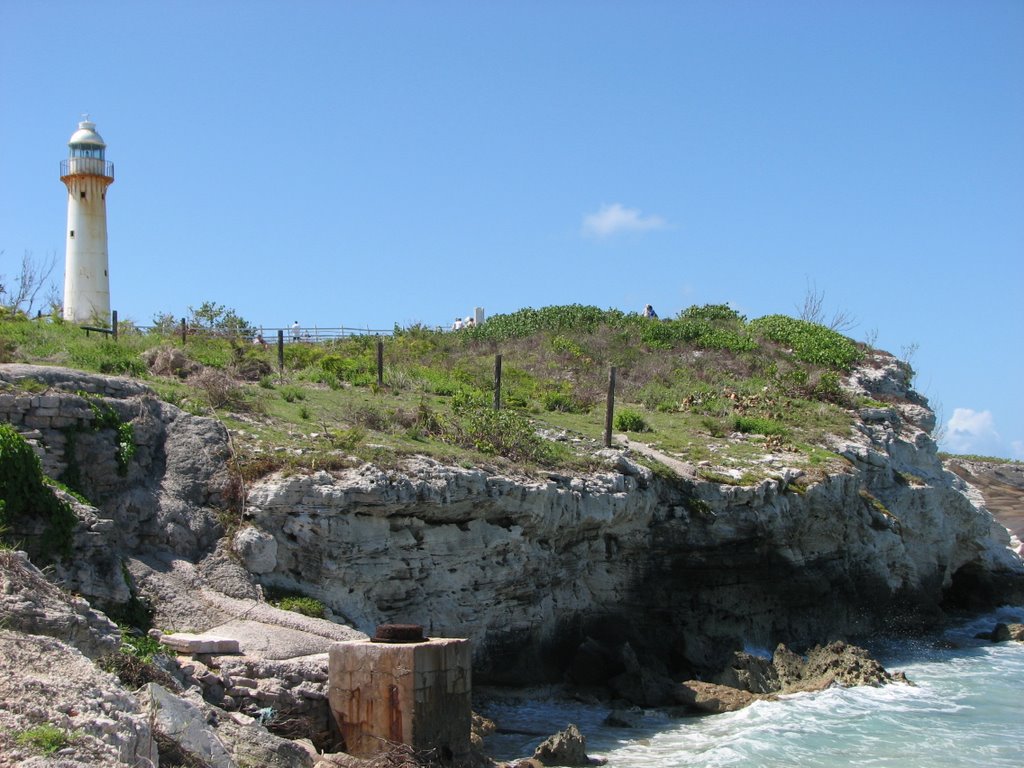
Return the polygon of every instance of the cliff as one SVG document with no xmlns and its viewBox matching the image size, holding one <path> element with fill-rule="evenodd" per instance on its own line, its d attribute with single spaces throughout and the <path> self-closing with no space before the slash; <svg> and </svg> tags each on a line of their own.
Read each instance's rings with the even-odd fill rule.
<svg viewBox="0 0 1024 768">
<path fill-rule="evenodd" d="M 641 654 L 675 669 L 713 669 L 736 648 L 785 642 L 799 647 L 835 637 L 911 627 L 937 619 L 944 607 L 977 607 L 1018 594 L 1024 567 L 978 491 L 942 467 L 929 434 L 935 418 L 891 357 L 878 354 L 845 382 L 851 390 L 887 404 L 860 409 L 854 430 L 829 446 L 839 457 L 825 473 L 795 469 L 797 457 L 777 450 L 758 459 L 769 478 L 750 486 L 701 479 L 710 475 L 666 456 L 656 472 L 640 461 L 642 445 L 600 452 L 603 469 L 581 474 L 505 475 L 413 457 L 389 469 L 367 464 L 341 471 L 273 474 L 242 491 L 227 468 L 231 439 L 218 421 L 191 415 L 161 401 L 139 382 L 54 368 L 1 366 L 0 414 L 34 443 L 50 476 L 70 478 L 93 506 L 75 503 L 81 522 L 74 535 L 74 558 L 55 564 L 60 583 L 103 607 L 123 605 L 134 590 L 152 602 L 158 626 L 194 631 L 222 625 L 243 609 L 237 601 L 260 602 L 259 584 L 295 590 L 322 600 L 337 621 L 366 633 L 382 622 L 421 622 L 431 634 L 473 638 L 477 680 L 515 683 L 562 678 L 593 642 L 607 646 L 627 641 Z M 127 463 L 118 463 L 118 430 L 97 415 L 108 410 L 133 429 L 134 453 Z M 242 633 L 285 621 L 275 617 L 240 628 Z M 326 642 L 337 633 L 302 627 Z M 222 545 L 228 522 L 234 556 Z"/>
<path fill-rule="evenodd" d="M 103 607 L 125 604 L 133 587 L 152 600 L 162 626 L 195 631 L 223 623 L 232 613 L 231 600 L 259 600 L 258 584 L 294 590 L 323 600 L 338 621 L 366 633 L 385 621 L 422 623 L 431 634 L 473 638 L 477 679 L 516 683 L 560 678 L 586 644 L 629 644 L 674 668 L 711 669 L 736 647 L 813 642 L 934 621 L 944 606 L 981 606 L 1019 590 L 1022 568 L 1005 529 L 994 520 L 977 489 L 943 468 L 930 435 L 935 418 L 892 357 L 879 353 L 847 379 L 850 390 L 887 404 L 859 410 L 854 430 L 828 446 L 844 460 L 815 475 L 794 468 L 797 457 L 778 451 L 760 458 L 769 478 L 747 486 L 700 478 L 697 468 L 665 458 L 656 472 L 641 462 L 643 445 L 622 445 L 600 454 L 604 469 L 582 474 L 506 475 L 414 457 L 391 469 L 365 464 L 347 470 L 269 475 L 242 492 L 228 470 L 229 437 L 218 421 L 183 413 L 134 381 L 51 368 L 3 366 L 0 415 L 34 442 L 50 477 L 72 478 L 94 507 L 76 503 L 81 522 L 75 533 L 75 557 L 55 564 L 60 582 Z M 231 509 L 243 505 L 244 526 L 231 539 L 246 572 L 216 547 Z M 97 415 L 110 412 L 133 429 L 134 454 L 124 466 L 118 463 L 118 430 Z"/>
<path fill-rule="evenodd" d="M 929 434 L 935 417 L 906 383 L 903 369 L 887 356 L 851 376 L 848 387 L 891 404 L 861 409 L 855 431 L 830 447 L 846 460 L 841 469 L 814 479 L 787 466 L 785 454 L 765 455 L 776 476 L 751 487 L 708 482 L 681 464 L 676 475 L 643 467 L 629 448 L 604 452 L 607 470 L 580 476 L 510 477 L 418 459 L 396 471 L 366 466 L 339 472 L 269 477 L 249 490 L 245 518 L 260 532 L 247 534 L 253 547 L 246 559 L 265 584 L 299 589 L 323 600 L 340 619 L 365 631 L 382 621 L 420 622 L 434 634 L 474 638 L 478 680 L 513 682 L 559 678 L 590 639 L 606 646 L 626 642 L 670 666 L 711 669 L 739 646 L 773 647 L 779 641 L 801 646 L 835 636 L 903 629 L 936 619 L 944 605 L 980 607 L 1019 588 L 1022 563 L 1008 547 L 1010 539 L 967 484 L 943 468 Z"/>
<path fill-rule="evenodd" d="M 7 537 L 50 559 L 51 586 L 23 555 L 0 551 L 0 621 L 3 637 L 3 701 L 18 704 L 0 708 L 0 764 L 50 764 L 14 737 L 40 722 L 58 725 L 78 765 L 113 765 L 180 754 L 203 755 L 211 765 L 313 766 L 317 754 L 269 734 L 244 715 L 279 711 L 282 735 L 311 737 L 321 750 L 335 747 L 326 702 L 326 650 L 333 641 L 359 637 L 383 622 L 421 622 L 431 635 L 471 637 L 477 683 L 561 680 L 644 688 L 646 681 L 717 670 L 738 648 L 786 643 L 798 648 L 842 636 L 916 627 L 939 619 L 945 610 L 1021 599 L 1024 565 L 988 506 L 1004 512 L 1020 499 L 1015 465 L 993 479 L 990 467 L 952 465 L 968 482 L 942 466 L 929 435 L 934 417 L 892 358 L 879 354 L 844 384 L 875 404 L 859 411 L 850 434 L 832 439 L 832 460 L 816 468 L 782 447 L 754 458 L 762 480 L 744 485 L 733 466 L 697 466 L 621 436 L 615 449 L 596 452 L 592 472 L 512 474 L 412 457 L 388 468 L 364 463 L 339 471 L 275 473 L 245 488 L 231 469 L 232 440 L 220 421 L 190 414 L 161 400 L 141 382 L 51 367 L 0 365 L 0 420 L 13 426 L 36 449 L 46 474 L 70 485 L 79 495 L 58 491 L 78 522 L 67 532 L 31 515 L 9 516 Z M 93 663 L 121 645 L 120 635 L 99 609 L 120 617 L 148 608 L 162 630 L 206 631 L 240 641 L 244 656 L 167 661 L 163 681 L 135 690 Z M 322 600 L 334 622 L 308 618 L 267 605 L 260 586 L 293 590 Z M 623 682 L 624 666 L 640 677 Z"/>
</svg>

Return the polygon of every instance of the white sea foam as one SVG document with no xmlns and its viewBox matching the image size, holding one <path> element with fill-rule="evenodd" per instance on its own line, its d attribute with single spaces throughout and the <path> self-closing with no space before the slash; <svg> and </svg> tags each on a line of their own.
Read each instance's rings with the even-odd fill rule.
<svg viewBox="0 0 1024 768">
<path fill-rule="evenodd" d="M 491 712 L 502 727 L 516 727 L 546 736 L 575 721 L 588 739 L 588 751 L 608 758 L 610 768 L 723 768 L 732 766 L 833 768 L 851 765 L 908 768 L 1018 767 L 1023 763 L 1017 739 L 1021 718 L 1019 681 L 1024 678 L 1024 643 L 993 644 L 973 638 L 977 632 L 990 631 L 996 621 L 1009 621 L 1024 615 L 1024 608 L 1006 608 L 948 631 L 942 637 L 884 645 L 878 652 L 885 667 L 904 671 L 916 686 L 898 685 L 830 690 L 786 696 L 775 702 L 761 701 L 736 713 L 672 720 L 661 714 L 648 714 L 637 729 L 610 728 L 602 724 L 607 711 L 599 706 L 538 700 L 520 708 L 510 703 L 504 712 Z M 510 751 L 495 750 L 495 756 L 506 759 L 530 755 L 541 737 L 521 736 Z"/>
</svg>

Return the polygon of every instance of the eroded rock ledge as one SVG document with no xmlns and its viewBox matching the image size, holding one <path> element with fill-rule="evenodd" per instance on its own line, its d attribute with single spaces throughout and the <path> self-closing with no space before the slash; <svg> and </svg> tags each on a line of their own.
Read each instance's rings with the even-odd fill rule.
<svg viewBox="0 0 1024 768">
<path fill-rule="evenodd" d="M 54 578 L 98 607 L 124 605 L 135 589 L 154 604 L 159 627 L 196 631 L 227 626 L 256 641 L 260 653 L 221 676 L 195 665 L 182 679 L 233 707 L 244 701 L 317 701 L 314 688 L 277 690 L 259 676 L 278 674 L 292 656 L 316 654 L 332 641 L 391 622 L 423 624 L 432 636 L 466 636 L 474 640 L 476 681 L 512 683 L 559 680 L 613 686 L 637 668 L 671 680 L 709 675 L 731 664 L 744 646 L 807 648 L 828 639 L 935 621 L 946 604 L 979 608 L 993 601 L 1019 600 L 1023 565 L 976 489 L 943 468 L 928 434 L 935 418 L 892 363 L 882 358 L 850 379 L 857 391 L 887 400 L 887 406 L 863 409 L 854 431 L 831 446 L 849 465 L 812 483 L 792 484 L 797 473 L 785 471 L 750 488 L 651 473 L 628 449 L 609 452 L 604 470 L 578 476 L 506 476 L 414 458 L 397 470 L 366 465 L 343 472 L 269 476 L 248 490 L 245 527 L 234 539 L 231 553 L 219 517 L 235 490 L 226 466 L 230 446 L 223 425 L 164 404 L 139 382 L 50 368 L 0 365 L 0 380 L 16 383 L 0 394 L 0 414 L 34 444 L 49 475 L 59 477 L 72 470 L 94 506 L 73 502 L 81 523 L 74 534 L 75 557 L 54 567 Z M 69 600 L 56 623 L 19 609 L 20 589 L 12 576 L 10 613 L 29 623 L 4 631 L 21 638 L 66 632 L 89 656 L 110 645 L 111 625 L 86 602 Z M 338 623 L 313 626 L 279 614 L 262 600 L 259 585 L 289 588 L 323 600 Z M 105 745 L 146 758 L 146 728 L 135 702 L 109 724 Z M 128 468 L 118 467 L 115 430 L 95 428 L 94 399 L 132 425 L 137 449 Z M 17 645 L 65 652 L 44 637 Z M 16 386 L 27 377 L 45 383 L 45 392 Z M 110 715 L 100 702 L 94 718 Z"/>
<path fill-rule="evenodd" d="M 582 476 L 507 477 L 418 458 L 390 471 L 368 465 L 340 472 L 268 477 L 249 491 L 246 517 L 253 527 L 235 539 L 245 561 L 264 584 L 304 591 L 322 600 L 338 618 L 366 632 L 383 622 L 420 623 L 433 634 L 474 638 L 478 679 L 490 682 L 539 682 L 559 678 L 591 641 L 610 647 L 628 641 L 645 663 L 654 656 L 676 672 L 717 670 L 743 644 L 771 648 L 781 641 L 802 649 L 831 638 L 919 626 L 938 620 L 946 602 L 979 608 L 1019 592 L 1022 569 L 1005 529 L 995 521 L 974 489 L 943 468 L 929 434 L 935 419 L 923 400 L 906 387 L 901 368 L 886 357 L 850 381 L 863 394 L 888 398 L 890 405 L 863 409 L 854 431 L 832 447 L 847 460 L 846 468 L 807 485 L 791 483 L 798 473 L 786 472 L 748 488 L 684 477 L 656 476 L 624 449 L 607 455 L 607 470 Z M 608 678 L 620 671 L 609 661 Z"/>
</svg>

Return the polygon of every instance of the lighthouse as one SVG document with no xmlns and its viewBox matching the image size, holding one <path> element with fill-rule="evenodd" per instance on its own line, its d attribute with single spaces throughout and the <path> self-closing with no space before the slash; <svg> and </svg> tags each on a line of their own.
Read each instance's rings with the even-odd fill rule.
<svg viewBox="0 0 1024 768">
<path fill-rule="evenodd" d="M 65 320 L 79 324 L 95 323 L 105 326 L 110 324 L 110 303 L 105 192 L 114 179 L 114 165 L 105 159 L 106 146 L 94 123 L 87 119 L 80 122 L 70 139 L 68 158 L 61 161 L 61 180 L 68 189 L 68 203 L 63 316 Z"/>
</svg>

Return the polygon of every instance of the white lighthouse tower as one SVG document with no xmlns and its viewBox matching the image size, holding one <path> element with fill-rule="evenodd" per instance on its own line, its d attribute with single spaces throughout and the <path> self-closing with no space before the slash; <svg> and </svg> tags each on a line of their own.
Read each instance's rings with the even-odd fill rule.
<svg viewBox="0 0 1024 768">
<path fill-rule="evenodd" d="M 64 319 L 79 324 L 95 322 L 107 327 L 110 322 L 110 304 L 105 196 L 107 188 L 114 180 L 114 165 L 105 159 L 105 143 L 95 129 L 95 124 L 87 119 L 81 122 L 69 141 L 69 157 L 61 162 L 61 179 L 68 189 L 68 206 L 64 298 Z"/>
</svg>

